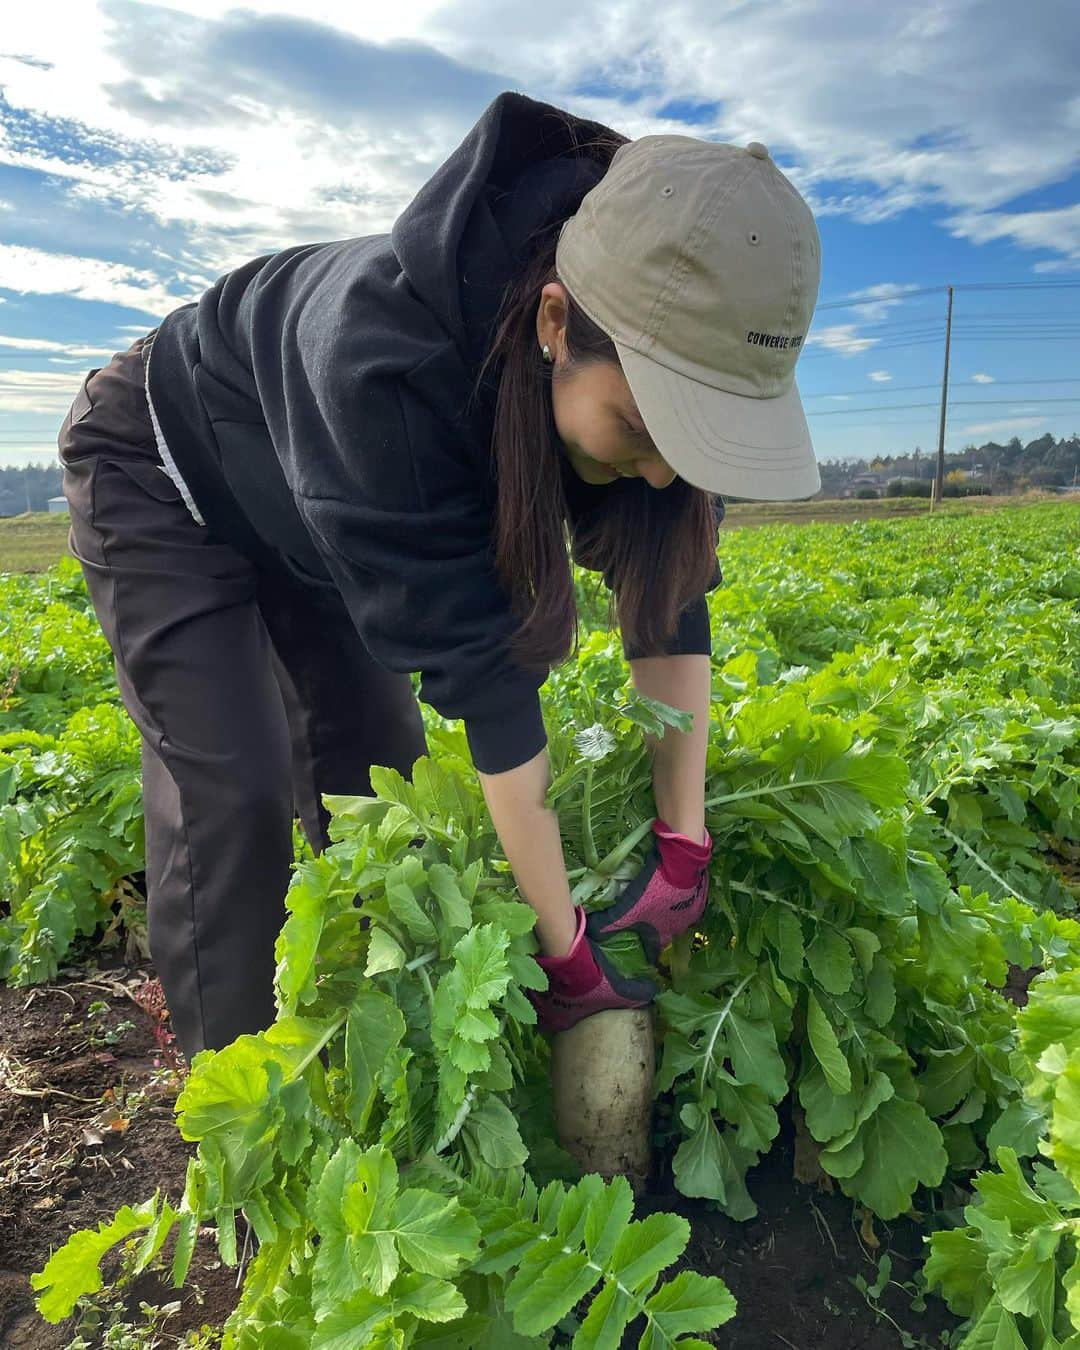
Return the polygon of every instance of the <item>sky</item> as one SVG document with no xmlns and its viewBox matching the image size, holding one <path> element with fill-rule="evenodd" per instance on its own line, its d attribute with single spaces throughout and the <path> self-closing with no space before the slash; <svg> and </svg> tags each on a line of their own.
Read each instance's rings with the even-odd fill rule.
<svg viewBox="0 0 1080 1350">
<path fill-rule="evenodd" d="M 813 209 L 822 242 L 819 304 L 795 372 L 819 460 L 937 451 L 948 287 L 954 286 L 946 448 L 1080 432 L 1080 8 L 1056 0 L 1028 0 L 1020 22 L 1015 0 L 965 0 L 869 5 L 860 0 L 554 0 L 536 6 L 496 0 L 399 0 L 391 5 L 363 0 L 253 1 L 235 9 L 217 0 L 44 0 L 6 7 L 0 31 L 0 466 L 56 462 L 56 433 L 83 377 L 244 261 L 298 244 L 383 233 L 499 93 L 511 88 L 629 135 L 681 134 L 744 146 L 759 140 Z"/>
</svg>

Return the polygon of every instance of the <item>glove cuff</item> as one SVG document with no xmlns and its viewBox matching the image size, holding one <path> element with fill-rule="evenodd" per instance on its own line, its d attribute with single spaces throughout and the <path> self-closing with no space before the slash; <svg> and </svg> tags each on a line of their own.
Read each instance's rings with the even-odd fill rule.
<svg viewBox="0 0 1080 1350">
<path fill-rule="evenodd" d="M 534 958 L 548 976 L 551 990 L 567 995 L 579 995 L 588 992 L 600 982 L 602 975 L 586 936 L 586 916 L 582 906 L 574 906 L 577 927 L 574 939 L 568 952 L 560 957 L 548 957 L 538 956 Z"/>
<path fill-rule="evenodd" d="M 665 878 L 671 885 L 684 889 L 691 887 L 710 861 L 712 852 L 712 841 L 706 829 L 704 843 L 696 843 L 687 836 L 676 832 L 662 819 L 658 818 L 653 823 L 652 828 L 660 858 L 660 869 Z"/>
</svg>

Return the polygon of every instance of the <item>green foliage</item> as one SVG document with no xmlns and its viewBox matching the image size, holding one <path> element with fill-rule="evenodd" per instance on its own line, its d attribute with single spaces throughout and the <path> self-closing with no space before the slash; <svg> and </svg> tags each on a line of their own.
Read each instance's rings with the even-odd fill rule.
<svg viewBox="0 0 1080 1350">
<path fill-rule="evenodd" d="M 0 575 L 0 978 L 12 985 L 24 985 L 52 979 L 73 941 L 121 925 L 127 929 L 128 949 L 146 954 L 145 920 L 140 897 L 121 881 L 142 869 L 144 849 L 138 732 L 118 698 L 110 651 L 89 603 L 77 561 L 67 558 L 43 576 Z"/>
<path fill-rule="evenodd" d="M 1038 978 L 1029 989 L 1029 1002 L 1018 1016 L 1017 1070 L 1023 1081 L 1023 1103 L 1036 1123 L 1035 1133 L 1015 1134 L 1016 1126 L 1027 1124 L 1018 1113 L 999 1122 L 996 1141 L 992 1138 L 998 1171 L 979 1171 L 974 1180 L 976 1199 L 963 1210 L 967 1225 L 932 1234 L 924 1274 L 929 1287 L 939 1287 L 953 1310 L 969 1318 L 960 1350 L 999 1345 L 1042 1350 L 1075 1350 L 1080 1344 L 1080 949 L 1075 949 L 1071 966 Z M 1033 1163 L 1027 1176 L 1019 1158 L 1037 1150 L 1054 1164 Z"/>
<path fill-rule="evenodd" d="M 277 940 L 277 1019 L 266 1031 L 196 1055 L 176 1105 L 181 1135 L 198 1144 L 180 1206 L 125 1208 L 111 1225 L 73 1237 L 33 1279 L 43 1316 L 57 1321 L 99 1288 L 103 1254 L 142 1227 L 160 1238 L 177 1227 L 172 1273 L 177 1288 L 185 1281 L 199 1224 L 213 1222 L 222 1261 L 237 1264 L 237 1214 L 244 1214 L 260 1244 L 223 1337 L 223 1348 L 261 1346 L 286 1326 L 289 1346 L 424 1345 L 437 1325 L 453 1344 L 542 1345 L 584 1297 L 594 1295 L 573 1341 L 578 1350 L 616 1345 L 632 1319 L 642 1317 L 641 1347 L 693 1346 L 687 1336 L 719 1325 L 735 1312 L 723 1281 L 686 1272 L 659 1284 L 660 1273 L 681 1255 L 690 1235 L 685 1219 L 659 1213 L 635 1223 L 629 1183 L 579 1175 L 568 1156 L 538 1138 L 554 1136 L 550 1102 L 536 1089 L 547 1081 L 547 1046 L 534 1035 L 535 1013 L 522 991 L 547 982 L 533 960 L 535 913 L 516 898 L 512 879 L 488 866 L 497 840 L 469 797 L 478 791 L 445 767 L 452 755 L 418 764 L 412 786 L 385 768 L 372 774 L 378 797 L 332 799 L 334 842 L 323 854 L 297 868 L 286 901 L 289 913 Z M 437 733 L 451 752 L 461 733 Z"/>
<path fill-rule="evenodd" d="M 927 1271 L 972 1325 L 970 1347 L 1032 1343 L 1072 1350 L 1077 1299 L 1075 1199 L 1080 1153 L 1074 971 L 1080 951 L 1075 890 L 1046 861 L 1080 840 L 1080 581 L 1076 508 L 1065 505 L 967 520 L 955 518 L 734 532 L 724 540 L 725 586 L 712 594 L 713 685 L 706 772 L 706 824 L 715 842 L 708 908 L 684 960 L 661 961 L 658 1088 L 669 1108 L 658 1144 L 670 1152 L 677 1189 L 743 1219 L 757 1212 L 746 1175 L 777 1137 L 780 1103 L 792 1102 L 809 1159 L 845 1193 L 886 1220 L 908 1211 L 924 1192 L 979 1174 L 967 1229 L 940 1233 Z M 372 797 L 329 796 L 331 848 L 298 856 L 275 951 L 277 1019 L 267 1031 L 197 1057 L 177 1106 L 180 1132 L 198 1145 L 180 1206 L 126 1208 L 98 1234 L 76 1234 L 34 1278 L 43 1314 L 58 1317 L 96 1289 L 103 1253 L 139 1231 L 177 1235 L 172 1278 L 183 1285 L 200 1223 L 214 1224 L 221 1260 L 236 1265 L 238 1212 L 260 1239 L 222 1347 L 542 1346 L 557 1327 L 579 1346 L 614 1346 L 636 1317 L 642 1346 L 688 1345 L 734 1312 L 725 1286 L 687 1271 L 656 1284 L 687 1242 L 681 1219 L 657 1214 L 635 1224 L 626 1184 L 582 1177 L 554 1140 L 546 1046 L 524 991 L 547 984 L 534 960 L 533 911 L 520 900 L 475 779 L 462 730 L 425 711 L 431 757 L 417 761 L 411 781 L 376 767 Z M 0 750 L 4 864 L 16 898 L 0 929 L 9 980 L 41 979 L 75 937 L 103 921 L 138 820 L 122 776 L 134 770 L 117 722 L 30 728 Z M 687 726 L 688 717 L 631 690 L 617 636 L 594 630 L 543 689 L 552 777 L 546 801 L 558 814 L 573 898 L 591 909 L 608 903 L 643 863 L 655 810 L 645 737 Z M 118 775 L 94 802 L 99 833 L 74 837 L 72 860 L 100 859 L 80 903 L 58 892 L 49 829 L 62 840 L 105 771 Z M 999 993 L 1011 966 L 1047 968 L 1021 1018 Z M 605 948 L 627 974 L 641 971 L 642 947 L 635 937 Z M 598 621 L 601 607 L 578 574 L 585 615 Z"/>
</svg>

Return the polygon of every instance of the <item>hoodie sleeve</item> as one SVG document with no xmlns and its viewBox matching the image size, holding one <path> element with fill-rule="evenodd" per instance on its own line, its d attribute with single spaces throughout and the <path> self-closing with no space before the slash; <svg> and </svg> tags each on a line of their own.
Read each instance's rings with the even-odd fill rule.
<svg viewBox="0 0 1080 1350">
<path fill-rule="evenodd" d="M 491 504 L 484 497 L 482 476 L 453 431 L 391 376 L 364 378 L 352 391 L 350 433 L 337 427 L 317 473 L 303 473 L 298 448 L 280 448 L 294 491 L 298 509 L 372 657 L 392 672 L 421 674 L 420 698 L 447 719 L 463 719 L 475 768 L 486 773 L 501 773 L 532 759 L 547 744 L 538 691 L 547 676 L 520 668 L 504 651 L 504 641 L 519 625 L 493 567 Z M 338 400 L 322 401 L 321 413 L 328 417 Z"/>
</svg>

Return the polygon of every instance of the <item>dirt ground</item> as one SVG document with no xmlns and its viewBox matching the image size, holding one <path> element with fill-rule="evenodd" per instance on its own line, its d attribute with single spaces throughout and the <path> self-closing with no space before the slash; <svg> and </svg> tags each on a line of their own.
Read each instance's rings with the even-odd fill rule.
<svg viewBox="0 0 1080 1350">
<path fill-rule="evenodd" d="M 79 1314 L 53 1327 L 36 1314 L 29 1278 L 75 1230 L 108 1221 L 122 1204 L 143 1202 L 159 1185 L 175 1205 L 181 1198 L 187 1159 L 195 1151 L 175 1127 L 173 1104 L 182 1083 L 170 1045 L 167 1015 L 149 964 L 66 966 L 56 982 L 27 989 L 0 988 L 0 1331 L 0 1345 L 17 1350 L 64 1350 L 79 1330 Z M 909 1218 L 863 1224 L 859 1208 L 843 1196 L 793 1181 L 794 1128 L 786 1115 L 781 1136 L 749 1180 L 761 1214 L 748 1223 L 735 1223 L 702 1203 L 676 1195 L 667 1176 L 638 1204 L 638 1216 L 659 1208 L 679 1209 L 691 1221 L 693 1237 L 680 1265 L 723 1276 L 740 1304 L 737 1317 L 711 1335 L 711 1343 L 735 1350 L 815 1350 L 889 1350 L 901 1344 L 899 1326 L 922 1344 L 939 1346 L 938 1331 L 959 1324 L 936 1299 L 923 1311 L 911 1310 L 912 1292 L 903 1289 L 921 1263 L 923 1229 Z M 143 1326 L 140 1300 L 159 1306 L 178 1303 L 153 1345 L 176 1346 L 189 1328 L 220 1327 L 237 1301 L 236 1270 L 220 1265 L 210 1228 L 203 1228 L 184 1290 L 172 1290 L 167 1277 L 174 1242 L 171 1235 L 153 1271 L 145 1273 L 118 1297 L 97 1296 L 98 1331 L 83 1321 L 82 1334 L 96 1347 L 102 1330 L 117 1319 Z M 882 1293 L 878 1315 L 852 1282 L 858 1274 L 872 1285 L 884 1250 L 893 1258 L 892 1284 Z M 120 1268 L 115 1254 L 102 1263 L 107 1287 Z M 624 1344 L 637 1345 L 637 1327 Z"/>
<path fill-rule="evenodd" d="M 65 967 L 56 983 L 18 989 L 0 986 L 0 1344 L 13 1350 L 65 1350 L 79 1328 L 78 1314 L 57 1325 L 48 1324 L 35 1310 L 29 1278 L 74 1231 L 109 1221 L 120 1206 L 146 1201 L 158 1185 L 175 1205 L 182 1195 L 187 1161 L 197 1146 L 181 1139 L 172 1107 L 183 1080 L 172 1071 L 167 1019 L 147 1011 L 132 998 L 161 991 L 149 965 L 102 965 L 101 969 Z M 211 1229 L 202 1229 L 184 1290 L 172 1290 L 167 1274 L 175 1239 L 171 1235 L 163 1250 L 162 1277 L 145 1271 L 126 1292 L 122 1320 L 140 1324 L 139 1299 L 162 1306 L 180 1299 L 180 1311 L 166 1319 L 159 1346 L 174 1346 L 188 1328 L 221 1325 L 238 1300 L 236 1273 L 219 1263 Z M 113 1254 L 101 1265 L 107 1283 L 119 1268 Z M 110 1300 L 102 1296 L 100 1305 L 108 1326 Z"/>
</svg>

